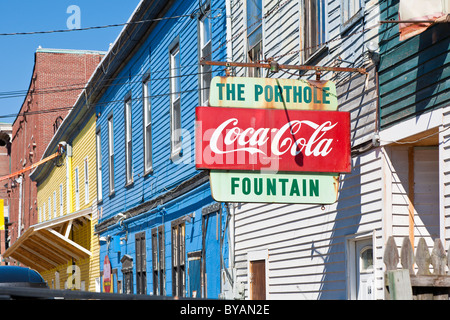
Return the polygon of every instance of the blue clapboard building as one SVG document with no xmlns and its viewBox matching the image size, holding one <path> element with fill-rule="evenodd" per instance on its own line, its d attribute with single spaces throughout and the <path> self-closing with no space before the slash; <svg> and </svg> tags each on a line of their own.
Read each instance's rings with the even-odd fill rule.
<svg viewBox="0 0 450 320">
<path fill-rule="evenodd" d="M 98 203 L 99 221 L 95 228 L 100 240 L 100 269 L 102 276 L 102 291 L 171 296 L 218 298 L 221 292 L 221 275 L 228 262 L 227 217 L 226 206 L 212 200 L 208 172 L 196 170 L 194 152 L 195 107 L 208 104 L 210 79 L 217 75 L 224 75 L 223 69 L 199 64 L 200 59 L 226 61 L 226 20 L 224 0 L 182 1 L 144 1 L 139 5 L 99 66 L 88 84 L 88 103 L 96 108 L 97 120 L 96 132 L 97 146 Z"/>
</svg>

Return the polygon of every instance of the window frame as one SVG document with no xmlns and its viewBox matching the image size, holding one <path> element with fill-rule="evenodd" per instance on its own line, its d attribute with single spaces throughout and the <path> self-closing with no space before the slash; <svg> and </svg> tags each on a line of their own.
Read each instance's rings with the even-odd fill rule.
<svg viewBox="0 0 450 320">
<path fill-rule="evenodd" d="M 85 205 L 89 203 L 90 198 L 89 193 L 89 169 L 88 162 L 88 158 L 87 156 L 84 160 L 84 176 L 85 180 L 84 183 L 85 195 L 85 199 L 84 203 Z"/>
<path fill-rule="evenodd" d="M 102 161 L 101 140 L 101 129 L 99 126 L 96 130 L 96 147 L 97 171 L 97 202 L 101 202 L 103 200 L 102 193 L 103 184 L 102 183 Z"/>
<path fill-rule="evenodd" d="M 152 266 L 153 288 L 153 295 L 165 295 L 165 242 L 164 225 L 151 229 L 152 245 Z"/>
<path fill-rule="evenodd" d="M 60 193 L 60 216 L 63 216 L 64 215 L 63 204 L 64 199 L 63 194 L 63 184 L 61 183 L 59 187 Z"/>
<path fill-rule="evenodd" d="M 113 195 L 115 190 L 114 171 L 114 131 L 113 114 L 111 113 L 108 117 L 108 162 L 109 166 L 108 170 L 109 178 L 109 195 L 111 196 Z"/>
<path fill-rule="evenodd" d="M 170 81 L 170 147 L 171 145 L 170 157 L 173 161 L 181 156 L 182 149 L 181 128 L 181 51 L 179 37 L 177 37 L 169 47 L 169 59 Z"/>
<path fill-rule="evenodd" d="M 144 146 L 143 150 L 144 154 L 144 175 L 152 174 L 153 170 L 153 161 L 152 138 L 152 124 L 151 105 L 150 94 L 151 90 L 150 85 L 151 85 L 150 78 L 150 73 L 148 73 L 143 77 L 142 86 L 143 108 L 143 132 Z"/>
<path fill-rule="evenodd" d="M 145 231 L 143 231 L 135 234 L 135 244 L 136 266 L 136 294 L 147 294 L 147 282 L 146 259 L 146 240 Z"/>
<path fill-rule="evenodd" d="M 197 32 L 198 34 L 198 44 L 199 62 L 202 58 L 206 61 L 212 61 L 212 25 L 210 17 L 211 5 L 209 0 L 203 6 L 202 12 L 205 13 L 198 18 Z M 199 64 L 199 105 L 204 106 L 208 106 L 209 104 L 210 83 L 212 79 L 212 65 L 203 65 Z M 205 34 L 209 36 L 205 42 Z M 207 34 L 204 30 L 208 30 Z"/>
<path fill-rule="evenodd" d="M 341 10 L 340 14 L 341 18 L 340 31 L 342 33 L 344 33 L 352 27 L 358 20 L 364 16 L 364 1 L 360 0 L 341 0 L 340 5 L 340 10 Z M 353 12 L 349 12 L 348 16 L 348 17 L 344 14 L 345 10 L 345 8 L 347 8 L 351 6 L 350 2 L 354 3 L 358 1 L 359 5 L 358 9 L 353 9 Z M 350 7 L 349 11 L 352 9 Z"/>
<path fill-rule="evenodd" d="M 182 217 L 178 219 L 171 222 L 171 232 L 172 264 L 172 292 L 173 296 L 184 297 L 186 296 L 186 242 L 185 244 L 186 236 L 185 223 Z"/>
<path fill-rule="evenodd" d="M 56 218 L 57 216 L 57 212 L 56 197 L 56 191 L 57 190 L 53 191 L 53 218 Z"/>
<path fill-rule="evenodd" d="M 75 198 L 75 211 L 78 211 L 80 208 L 80 201 L 79 178 L 79 167 L 77 167 L 74 170 L 75 179 L 74 177 Z"/>
<path fill-rule="evenodd" d="M 327 12 L 327 3 L 325 0 L 301 0 L 301 4 L 302 10 L 300 10 L 300 16 L 301 26 L 300 30 L 304 30 L 301 34 L 301 59 L 304 64 L 309 64 L 314 60 L 328 48 L 327 43 L 328 39 Z M 312 7 L 308 5 L 313 1 L 317 1 L 323 5 L 316 8 L 316 14 L 318 10 L 320 12 L 314 17 L 311 14 Z M 312 22 L 316 24 L 314 30 L 319 30 L 319 32 L 310 31 L 311 29 L 309 25 L 313 18 L 318 18 Z M 313 40 L 307 32 L 308 30 L 310 33 L 319 34 L 318 38 Z M 323 30 L 319 29 L 323 28 Z"/>
<path fill-rule="evenodd" d="M 261 17 L 258 17 L 261 22 L 252 31 L 248 32 L 248 31 L 252 24 L 249 25 L 248 13 L 249 4 L 252 0 L 243 1 L 245 5 L 244 12 L 245 26 L 246 33 L 245 31 L 244 48 L 245 52 L 244 53 L 246 61 L 250 63 L 255 63 L 259 61 L 264 59 L 264 18 L 263 20 L 264 12 L 264 0 L 260 0 L 261 2 Z M 248 77 L 264 77 L 262 70 L 262 68 L 246 68 L 246 72 Z M 259 29 L 261 34 L 261 39 L 254 45 L 250 48 L 249 42 L 249 38 L 254 35 Z"/>
<path fill-rule="evenodd" d="M 49 196 L 48 199 L 48 220 L 51 220 L 52 219 L 51 200 L 51 196 Z"/>
<path fill-rule="evenodd" d="M 124 103 L 124 122 L 125 144 L 125 186 L 130 186 L 133 182 L 132 156 L 132 102 L 131 93 L 129 93 L 125 96 Z"/>
</svg>

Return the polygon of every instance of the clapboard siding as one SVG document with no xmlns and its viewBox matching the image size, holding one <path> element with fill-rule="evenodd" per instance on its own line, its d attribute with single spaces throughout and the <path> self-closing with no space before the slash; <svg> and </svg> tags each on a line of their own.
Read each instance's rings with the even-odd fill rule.
<svg viewBox="0 0 450 320">
<path fill-rule="evenodd" d="M 418 35 L 403 41 L 399 40 L 398 26 L 394 24 L 384 24 L 380 30 L 380 49 L 381 53 L 380 68 L 380 123 L 382 128 L 386 128 L 406 119 L 411 118 L 428 111 L 448 105 L 450 101 L 450 40 L 450 29 L 448 24 L 438 24 Z M 397 17 L 398 5 L 398 0 L 390 0 L 380 4 L 382 20 L 386 20 Z"/>
<path fill-rule="evenodd" d="M 112 85 L 107 88 L 97 105 L 98 110 L 101 114 L 97 125 L 101 130 L 102 144 L 103 190 L 103 200 L 104 206 L 103 219 L 129 209 L 166 191 L 198 173 L 195 169 L 193 152 L 194 148 L 194 110 L 198 103 L 198 69 L 197 38 L 197 20 L 186 17 L 171 19 L 160 22 L 130 60 L 123 67 L 115 78 Z M 169 46 L 179 36 L 181 61 L 181 124 L 185 133 L 183 137 L 183 158 L 181 163 L 174 163 L 170 158 L 170 94 Z M 143 138 L 142 81 L 146 72 L 150 72 L 151 86 L 152 132 L 153 174 L 144 176 L 143 157 Z M 132 153 L 133 185 L 125 188 L 125 160 L 124 99 L 130 92 L 132 100 Z M 107 116 L 113 113 L 114 135 L 114 150 L 115 194 L 109 198 L 108 161 L 108 139 Z M 215 46 L 213 56 L 222 60 L 225 52 L 224 15 L 213 18 L 213 31 Z M 178 2 L 165 15 L 174 16 L 194 12 L 198 8 L 198 3 Z M 224 4 L 213 3 L 216 15 L 219 9 L 225 11 Z"/>
<path fill-rule="evenodd" d="M 335 205 L 320 206 L 240 203 L 234 207 L 235 227 L 235 262 L 237 279 L 247 285 L 247 252 L 265 248 L 269 250 L 268 273 L 270 299 L 346 299 L 347 276 L 346 271 L 346 237 L 353 234 L 375 230 L 380 235 L 376 238 L 381 240 L 383 200 L 381 171 L 382 165 L 381 153 L 373 151 L 353 160 L 353 173 L 341 176 L 339 199 Z M 377 269 L 381 270 L 382 266 L 377 264 L 381 259 L 382 252 L 375 250 Z M 380 279 L 377 288 L 382 293 L 383 286 Z M 373 246 L 381 246 L 381 242 Z"/>
</svg>

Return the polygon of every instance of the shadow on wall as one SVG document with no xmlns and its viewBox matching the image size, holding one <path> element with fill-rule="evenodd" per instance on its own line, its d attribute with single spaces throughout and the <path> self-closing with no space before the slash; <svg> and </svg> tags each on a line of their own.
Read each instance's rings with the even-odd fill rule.
<svg viewBox="0 0 450 320">
<path fill-rule="evenodd" d="M 347 279 L 345 255 L 346 247 L 345 236 L 355 234 L 358 230 L 361 219 L 361 182 L 360 159 L 357 157 L 350 174 L 341 175 L 341 180 L 338 199 L 336 209 L 336 215 L 330 236 L 330 241 L 328 249 L 323 259 L 324 268 L 318 300 L 347 300 L 347 295 L 346 287 L 347 285 Z M 317 254 L 312 246 L 311 256 Z"/>
</svg>

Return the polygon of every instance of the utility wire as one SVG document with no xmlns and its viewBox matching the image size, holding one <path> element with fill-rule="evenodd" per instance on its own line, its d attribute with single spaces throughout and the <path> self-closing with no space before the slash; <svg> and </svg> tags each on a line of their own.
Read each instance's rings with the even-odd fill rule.
<svg viewBox="0 0 450 320">
<path fill-rule="evenodd" d="M 122 23 L 105 25 L 99 26 L 94 26 L 82 28 L 72 29 L 64 29 L 54 30 L 40 31 L 24 32 L 4 33 L 0 33 L 0 36 L 8 36 L 27 35 L 44 34 L 57 33 L 61 33 L 79 31 L 84 31 L 88 30 L 101 29 L 113 27 L 118 27 L 127 25 L 140 24 L 151 22 L 180 18 L 191 17 L 190 13 L 189 15 L 183 15 L 167 17 L 158 18 L 143 20 L 138 20 L 140 21 Z"/>
</svg>

